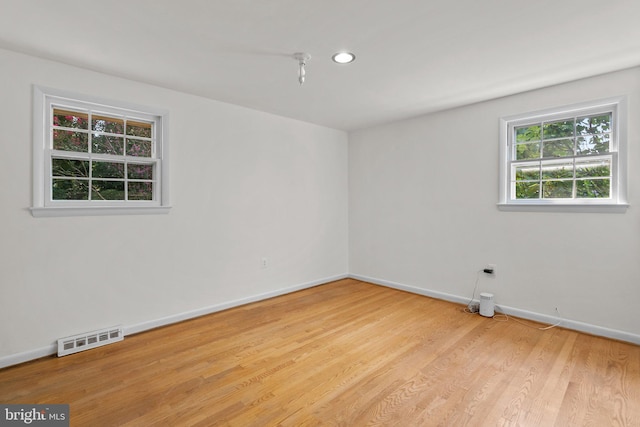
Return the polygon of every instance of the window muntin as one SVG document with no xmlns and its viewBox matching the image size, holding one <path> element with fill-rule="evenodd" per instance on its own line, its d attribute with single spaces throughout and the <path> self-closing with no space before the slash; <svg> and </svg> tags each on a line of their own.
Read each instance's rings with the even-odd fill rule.
<svg viewBox="0 0 640 427">
<path fill-rule="evenodd" d="M 51 103 L 51 136 L 50 140 L 51 158 L 51 197 L 46 201 L 52 204 L 61 201 L 84 201 L 88 202 L 105 201 L 153 201 L 155 196 L 157 160 L 154 155 L 156 143 L 154 130 L 156 121 L 133 118 L 126 115 L 116 116 L 92 110 L 81 110 Z"/>
<path fill-rule="evenodd" d="M 165 213 L 169 210 L 167 161 L 168 157 L 167 132 L 167 111 L 106 101 L 35 86 L 34 92 L 34 188 L 32 212 L 34 216 L 91 215 L 134 213 Z"/>
<path fill-rule="evenodd" d="M 601 205 L 626 205 L 624 194 L 625 186 L 624 161 L 624 139 L 620 134 L 624 128 L 620 123 L 623 98 L 612 100 L 517 116 L 502 119 L 501 139 L 503 144 L 501 173 L 502 177 L 500 205 L 524 206 Z"/>
<path fill-rule="evenodd" d="M 510 198 L 516 200 L 529 199 L 611 199 L 611 194 L 613 158 L 611 152 L 611 142 L 614 125 L 612 111 L 581 116 L 575 116 L 558 119 L 536 121 L 512 127 Z"/>
</svg>

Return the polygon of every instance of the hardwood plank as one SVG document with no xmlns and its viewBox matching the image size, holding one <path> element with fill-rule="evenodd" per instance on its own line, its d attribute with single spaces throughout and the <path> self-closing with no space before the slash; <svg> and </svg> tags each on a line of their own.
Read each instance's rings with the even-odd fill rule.
<svg viewBox="0 0 640 427">
<path fill-rule="evenodd" d="M 70 403 L 73 426 L 110 425 L 268 426 L 371 425 L 508 425 L 531 426 L 603 425 L 640 426 L 640 347 L 557 328 L 543 331 L 512 321 L 504 322 L 464 313 L 461 306 L 351 279 L 347 279 L 127 337 L 119 343 L 61 358 L 51 357 L 0 370 L 0 403 Z"/>
</svg>

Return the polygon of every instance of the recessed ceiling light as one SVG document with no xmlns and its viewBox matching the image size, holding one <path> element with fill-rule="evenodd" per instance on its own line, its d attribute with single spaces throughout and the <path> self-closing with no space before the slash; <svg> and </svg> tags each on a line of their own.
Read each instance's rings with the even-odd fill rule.
<svg viewBox="0 0 640 427">
<path fill-rule="evenodd" d="M 355 60 L 355 56 L 353 53 L 347 52 L 338 52 L 332 56 L 332 60 L 337 63 L 341 64 L 345 64 L 353 62 Z"/>
</svg>

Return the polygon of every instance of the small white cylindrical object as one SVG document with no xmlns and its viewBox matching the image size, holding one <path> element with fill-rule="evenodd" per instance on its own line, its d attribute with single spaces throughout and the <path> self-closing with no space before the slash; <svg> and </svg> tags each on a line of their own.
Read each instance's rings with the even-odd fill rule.
<svg viewBox="0 0 640 427">
<path fill-rule="evenodd" d="M 494 317 L 494 295 L 490 293 L 480 293 L 480 303 L 479 314 L 486 317 Z"/>
</svg>

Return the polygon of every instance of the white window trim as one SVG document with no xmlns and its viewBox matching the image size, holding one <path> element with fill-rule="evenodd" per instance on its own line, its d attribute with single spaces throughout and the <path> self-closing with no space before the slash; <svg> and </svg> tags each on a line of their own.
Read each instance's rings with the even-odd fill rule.
<svg viewBox="0 0 640 427">
<path fill-rule="evenodd" d="M 548 109 L 500 118 L 500 176 L 498 209 L 504 211 L 584 212 L 606 213 L 624 213 L 629 206 L 627 200 L 627 96 L 619 96 L 595 101 Z M 575 200 L 531 199 L 516 200 L 510 199 L 510 156 L 509 133 L 513 126 L 522 123 L 538 120 L 544 120 L 576 114 L 580 114 L 587 110 L 598 110 L 605 108 L 614 110 L 614 143 L 615 149 L 612 153 L 614 159 L 612 167 L 612 194 L 610 199 L 579 199 Z"/>
<path fill-rule="evenodd" d="M 168 124 L 169 112 L 165 110 L 98 98 L 40 86 L 33 85 L 33 197 L 31 210 L 33 217 L 75 216 L 148 214 L 167 214 L 171 207 L 169 201 L 169 139 Z M 158 180 L 160 184 L 160 191 L 153 205 L 144 202 L 101 206 L 95 204 L 89 205 L 81 205 L 70 203 L 50 204 L 46 199 L 50 194 L 50 180 L 47 176 L 48 164 L 51 156 L 47 154 L 49 141 L 49 135 L 46 116 L 51 102 L 63 100 L 84 103 L 124 110 L 156 116 L 160 118 L 156 131 L 158 135 L 156 149 L 156 156 L 159 162 Z"/>
</svg>

